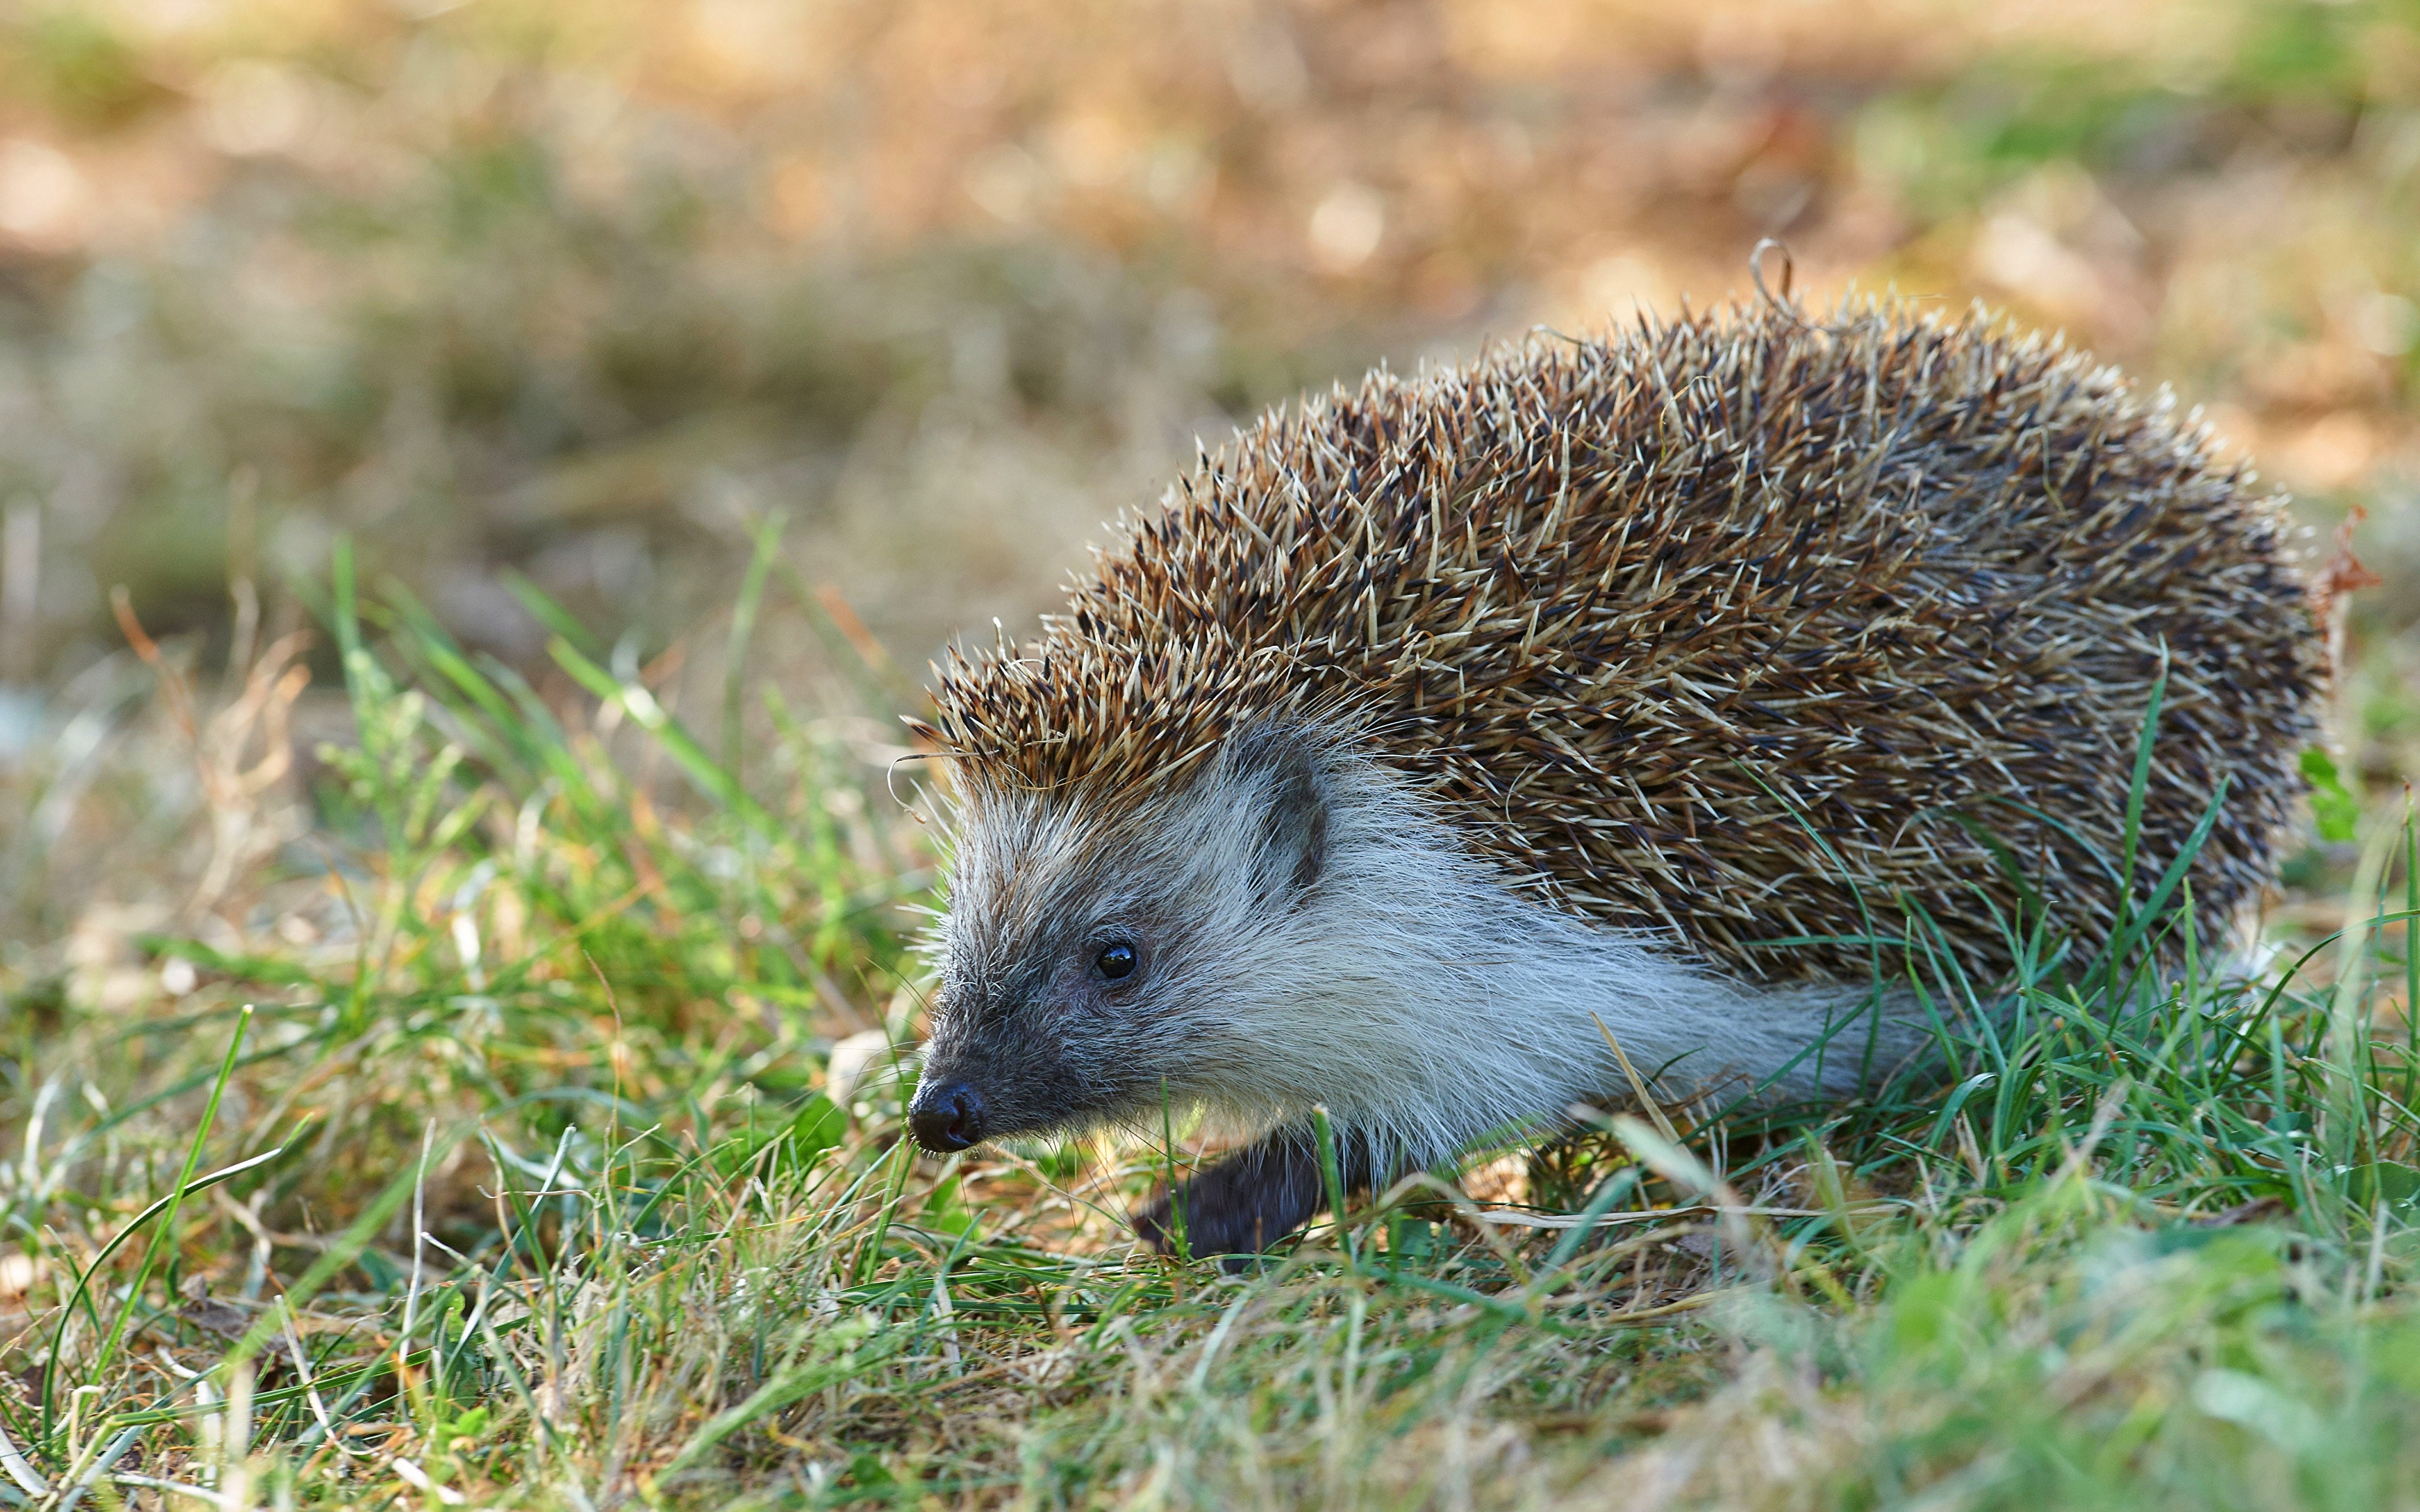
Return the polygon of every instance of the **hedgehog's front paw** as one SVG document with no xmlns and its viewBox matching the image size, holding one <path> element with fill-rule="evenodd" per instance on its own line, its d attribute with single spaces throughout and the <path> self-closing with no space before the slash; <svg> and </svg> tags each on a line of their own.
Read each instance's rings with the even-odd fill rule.
<svg viewBox="0 0 2420 1512">
<path fill-rule="evenodd" d="M 1172 1193 L 1164 1193 L 1130 1216 L 1137 1233 L 1161 1254 L 1176 1253 L 1176 1204 L 1181 1201 L 1186 1246 L 1193 1257 L 1245 1257 L 1260 1253 L 1301 1227 L 1323 1206 L 1324 1195 L 1315 1157 L 1296 1140 L 1277 1138 L 1240 1152 L 1200 1174 Z"/>
<path fill-rule="evenodd" d="M 1184 1250 L 1195 1258 L 1218 1257 L 1229 1272 L 1240 1270 L 1245 1261 L 1301 1225 L 1301 1216 L 1290 1222 L 1249 1193 L 1226 1190 L 1203 1191 L 1204 1181 L 1197 1180 L 1182 1187 Z M 1163 1193 L 1129 1216 L 1136 1233 L 1162 1256 L 1179 1254 L 1176 1194 Z"/>
</svg>

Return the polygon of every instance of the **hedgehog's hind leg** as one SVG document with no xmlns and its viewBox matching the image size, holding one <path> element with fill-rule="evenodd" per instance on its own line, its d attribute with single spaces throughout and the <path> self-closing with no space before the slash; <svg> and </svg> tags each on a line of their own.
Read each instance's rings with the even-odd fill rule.
<svg viewBox="0 0 2420 1512">
<path fill-rule="evenodd" d="M 1204 1170 L 1171 1193 L 1164 1192 L 1130 1217 L 1137 1233 L 1161 1254 L 1176 1253 L 1175 1204 L 1181 1200 L 1187 1250 L 1195 1257 L 1228 1257 L 1233 1270 L 1243 1257 L 1258 1254 L 1293 1233 L 1327 1203 L 1316 1140 L 1307 1129 L 1288 1128 L 1277 1132 Z M 1348 1193 L 1367 1190 L 1372 1183 L 1371 1146 L 1366 1138 L 1340 1130 L 1336 1139 L 1341 1180 Z"/>
</svg>

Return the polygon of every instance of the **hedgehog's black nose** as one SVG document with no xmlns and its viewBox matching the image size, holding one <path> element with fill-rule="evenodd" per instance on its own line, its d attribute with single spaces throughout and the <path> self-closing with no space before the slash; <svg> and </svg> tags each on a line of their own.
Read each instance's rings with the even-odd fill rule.
<svg viewBox="0 0 2420 1512">
<path fill-rule="evenodd" d="M 980 1098 L 971 1087 L 962 1082 L 920 1088 L 909 1110 L 909 1121 L 915 1140 L 929 1152 L 947 1153 L 964 1149 L 979 1142 L 983 1136 L 983 1109 Z"/>
</svg>

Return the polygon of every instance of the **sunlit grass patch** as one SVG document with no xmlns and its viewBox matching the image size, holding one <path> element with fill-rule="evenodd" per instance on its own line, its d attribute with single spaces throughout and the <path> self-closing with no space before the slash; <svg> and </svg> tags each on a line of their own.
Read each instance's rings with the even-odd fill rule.
<svg viewBox="0 0 2420 1512">
<path fill-rule="evenodd" d="M 147 926 L 143 999 L 113 1009 L 29 983 L 11 1003 L 13 1155 L 0 1168 L 10 1250 L 1 1257 L 0 1503 L 256 1505 L 2372 1505 L 2409 1484 L 2420 1390 L 2409 1368 L 2413 1162 L 2410 827 L 2373 815 L 2337 932 L 2247 974 L 2196 948 L 2086 968 L 2030 938 L 2012 983 L 1963 982 L 1913 933 L 1877 959 L 1940 1011 L 1949 1074 L 1905 1080 L 1857 1104 L 1777 1115 L 1643 1106 L 1569 1141 L 1360 1198 L 1242 1275 L 1140 1252 L 1121 1220 L 1184 1151 L 1036 1142 L 934 1161 L 900 1135 L 921 985 L 907 941 L 934 889 L 936 846 L 891 790 L 892 748 L 864 722 L 771 706 L 702 736 L 670 687 L 547 603 L 570 698 L 461 651 L 403 595 L 359 594 L 344 558 L 325 605 L 354 729 L 323 751 L 310 842 L 247 857 L 214 907 Z M 2160 903 L 2137 939 L 2190 914 Z"/>
</svg>

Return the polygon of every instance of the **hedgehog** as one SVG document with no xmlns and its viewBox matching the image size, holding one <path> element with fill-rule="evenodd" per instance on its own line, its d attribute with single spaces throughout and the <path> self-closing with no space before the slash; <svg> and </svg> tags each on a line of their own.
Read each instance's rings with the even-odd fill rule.
<svg viewBox="0 0 2420 1512">
<path fill-rule="evenodd" d="M 1762 302 L 1651 316 L 1599 341 L 1538 332 L 1456 366 L 1389 373 L 1263 417 L 1117 533 L 1032 640 L 944 653 L 923 736 L 950 764 L 954 828 L 928 1043 L 908 1121 L 935 1153 L 1001 1137 L 1215 1117 L 1245 1143 L 1132 1216 L 1154 1246 L 1243 1257 L 1276 1242 L 1326 1207 L 1317 1109 L 1347 1185 L 1361 1189 L 1491 1141 L 1544 1138 L 1593 1107 L 1648 1097 L 1730 1106 L 1846 1102 L 1931 1055 L 1938 1026 L 1903 979 L 1916 956 L 1981 985 L 2008 980 L 2022 938 L 2063 938 L 2077 962 L 2115 946 L 2177 857 L 2205 948 L 2242 925 L 2292 812 L 2328 671 L 2323 609 L 2293 558 L 2288 515 L 2198 421 L 2055 339 L 1854 296 L 1820 324 L 1769 293 Z M 2156 749 L 2137 800 L 2134 764 L 2157 687 Z M 2135 800 L 2133 865 L 2118 865 Z"/>
</svg>

